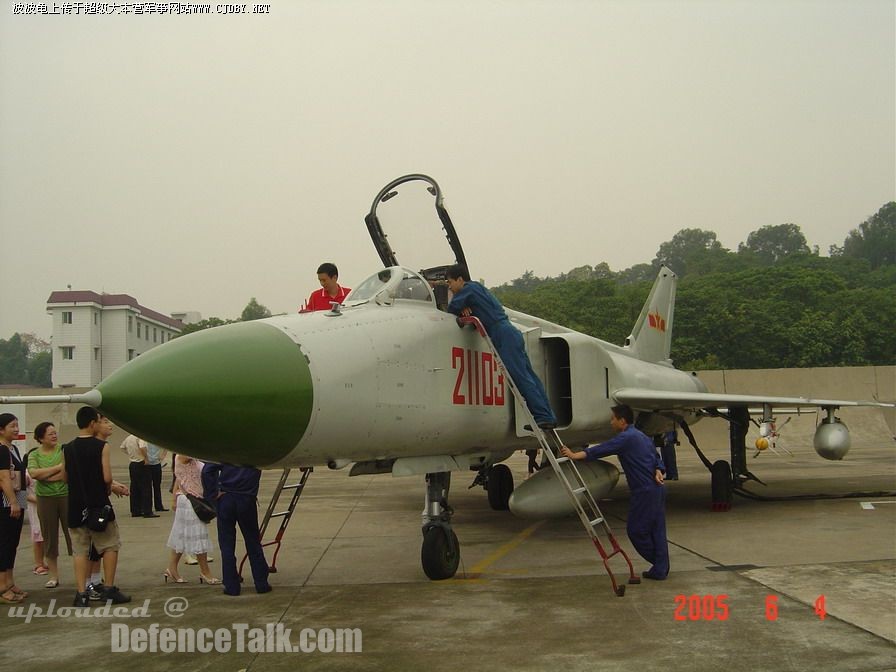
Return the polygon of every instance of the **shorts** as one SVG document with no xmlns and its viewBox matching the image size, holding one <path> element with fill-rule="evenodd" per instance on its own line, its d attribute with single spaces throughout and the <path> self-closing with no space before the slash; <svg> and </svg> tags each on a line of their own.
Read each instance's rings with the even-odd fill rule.
<svg viewBox="0 0 896 672">
<path fill-rule="evenodd" d="M 107 551 L 119 551 L 121 544 L 117 522 L 114 520 L 109 522 L 105 530 L 101 532 L 94 531 L 85 526 L 70 529 L 72 539 L 73 551 L 74 556 L 87 556 L 92 544 L 100 555 Z"/>
</svg>

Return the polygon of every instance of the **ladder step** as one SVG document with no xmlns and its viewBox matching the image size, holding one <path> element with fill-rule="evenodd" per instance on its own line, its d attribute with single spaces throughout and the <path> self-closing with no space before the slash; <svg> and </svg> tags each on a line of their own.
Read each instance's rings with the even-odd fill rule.
<svg viewBox="0 0 896 672">
<path fill-rule="evenodd" d="M 288 510 L 285 511 L 277 512 L 271 514 L 270 518 L 281 517 L 288 515 L 292 512 Z"/>
<path fill-rule="evenodd" d="M 592 527 L 603 522 L 604 522 L 604 518 L 600 517 L 590 521 L 590 524 Z"/>
<path fill-rule="evenodd" d="M 557 457 L 559 458 L 555 458 L 558 463 L 561 463 L 570 461 L 570 458 L 564 457 Z"/>
<path fill-rule="evenodd" d="M 574 494 L 580 494 L 584 492 L 588 492 L 586 487 L 578 487 L 580 488 L 575 488 L 573 491 Z"/>
<path fill-rule="evenodd" d="M 304 487 L 304 483 L 295 483 L 297 484 L 285 485 L 282 488 L 282 490 L 291 490 L 298 489 Z"/>
</svg>

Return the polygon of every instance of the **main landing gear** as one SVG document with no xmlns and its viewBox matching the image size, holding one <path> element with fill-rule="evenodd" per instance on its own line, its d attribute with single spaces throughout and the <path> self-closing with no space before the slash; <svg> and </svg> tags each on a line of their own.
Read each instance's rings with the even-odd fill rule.
<svg viewBox="0 0 896 672">
<path fill-rule="evenodd" d="M 711 505 L 713 511 L 727 511 L 731 508 L 734 492 L 750 479 L 762 483 L 763 482 L 748 470 L 746 464 L 746 439 L 750 423 L 750 416 L 747 407 L 732 407 L 727 414 L 715 412 L 709 414 L 726 419 L 729 424 L 729 437 L 731 461 L 718 460 L 711 464 L 700 450 L 687 424 L 680 421 L 681 427 L 703 463 L 710 472 L 712 500 Z"/>
<path fill-rule="evenodd" d="M 451 526 L 450 521 L 454 510 L 447 504 L 447 497 L 450 486 L 450 472 L 439 472 L 426 474 L 426 491 L 425 508 L 423 514 L 423 542 L 421 552 L 422 567 L 427 577 L 433 580 L 441 580 L 453 577 L 456 573 L 459 563 L 460 552 L 458 539 Z"/>
<path fill-rule="evenodd" d="M 508 466 L 504 464 L 498 464 L 488 468 L 486 487 L 489 503 L 492 509 L 498 511 L 509 510 L 509 500 L 514 488 L 513 476 Z"/>
<path fill-rule="evenodd" d="M 513 474 L 505 464 L 496 464 L 496 465 L 480 467 L 473 482 L 469 487 L 481 486 L 486 490 L 491 508 L 497 511 L 509 510 L 509 500 L 514 488 Z"/>
<path fill-rule="evenodd" d="M 489 504 L 493 510 L 500 511 L 509 510 L 509 500 L 514 488 L 513 476 L 511 470 L 504 463 L 488 466 L 482 466 L 478 468 L 477 474 L 469 489 L 478 486 L 482 487 L 487 491 Z"/>
</svg>

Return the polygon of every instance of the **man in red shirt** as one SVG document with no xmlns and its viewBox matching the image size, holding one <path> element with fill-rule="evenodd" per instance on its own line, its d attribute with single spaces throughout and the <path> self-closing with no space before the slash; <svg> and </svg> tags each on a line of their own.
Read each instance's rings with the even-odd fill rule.
<svg viewBox="0 0 896 672">
<path fill-rule="evenodd" d="M 299 312 L 306 312 L 331 309 L 331 302 L 337 302 L 341 304 L 351 289 L 338 285 L 338 268 L 333 264 L 328 262 L 320 265 L 317 272 L 322 289 L 312 292 L 305 305 Z"/>
</svg>

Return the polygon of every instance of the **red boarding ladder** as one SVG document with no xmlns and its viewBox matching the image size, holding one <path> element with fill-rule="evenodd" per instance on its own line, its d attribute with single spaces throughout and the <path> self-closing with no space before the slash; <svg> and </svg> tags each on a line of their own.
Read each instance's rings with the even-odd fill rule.
<svg viewBox="0 0 896 672">
<path fill-rule="evenodd" d="M 284 468 L 259 528 L 259 537 L 262 541 L 262 547 L 275 546 L 274 555 L 269 570 L 272 574 L 277 572 L 276 563 L 286 529 L 291 519 L 309 476 L 313 470 L 313 467 L 303 467 L 299 470 L 303 473 L 298 483 L 286 484 L 292 469 Z M 280 526 L 274 539 L 266 542 L 263 541 L 268 526 L 271 519 L 281 517 Z M 292 490 L 292 497 L 287 509 L 277 512 L 276 508 L 281 495 L 286 490 Z M 237 571 L 241 577 L 243 568 L 248 556 L 244 554 Z"/>
</svg>

